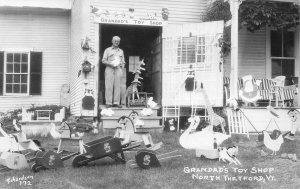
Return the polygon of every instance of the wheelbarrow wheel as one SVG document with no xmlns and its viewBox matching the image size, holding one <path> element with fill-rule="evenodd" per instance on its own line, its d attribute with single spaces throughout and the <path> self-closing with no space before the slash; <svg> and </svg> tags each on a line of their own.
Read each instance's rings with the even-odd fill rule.
<svg viewBox="0 0 300 189">
<path fill-rule="evenodd" d="M 31 168 L 33 172 L 39 172 L 41 170 L 47 169 L 46 168 L 42 166 L 35 163 L 33 164 L 32 164 Z"/>
<path fill-rule="evenodd" d="M 75 168 L 83 166 L 85 166 L 89 163 L 87 162 L 83 162 L 82 164 L 82 161 L 84 161 L 88 159 L 88 158 L 82 155 L 78 155 L 74 157 L 72 162 L 72 166 Z"/>
</svg>

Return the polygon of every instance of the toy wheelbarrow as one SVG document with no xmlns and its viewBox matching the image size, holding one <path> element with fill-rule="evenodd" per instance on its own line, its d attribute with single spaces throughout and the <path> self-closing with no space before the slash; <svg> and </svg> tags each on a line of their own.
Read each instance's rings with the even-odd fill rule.
<svg viewBox="0 0 300 189">
<path fill-rule="evenodd" d="M 129 160 L 127 163 L 127 164 L 130 168 L 134 168 L 139 167 L 143 169 L 148 169 L 152 167 L 159 167 L 161 166 L 160 161 L 163 160 L 164 160 L 177 157 L 181 157 L 183 155 L 175 155 L 167 156 L 174 153 L 178 151 L 177 150 L 163 154 L 157 155 L 155 151 L 148 149 L 142 149 L 138 151 L 137 152 L 135 156 L 135 160 Z"/>
<path fill-rule="evenodd" d="M 37 172 L 41 170 L 50 169 L 54 169 L 58 168 L 63 167 L 63 161 L 64 161 L 74 156 L 79 154 L 79 152 L 75 152 L 63 157 L 61 157 L 61 153 L 57 153 L 49 150 L 49 151 L 44 152 L 40 151 L 37 152 L 35 158 L 34 158 L 30 161 L 34 161 L 34 162 L 31 167 L 31 169 L 35 172 Z"/>
<path fill-rule="evenodd" d="M 109 157 L 113 159 L 117 162 L 124 163 L 126 163 L 124 154 L 123 152 L 139 146 L 140 145 L 136 145 L 125 147 L 123 149 L 121 142 L 119 138 L 113 138 L 112 136 L 108 136 L 94 141 L 92 141 L 83 145 L 85 149 L 86 153 L 77 155 L 73 158 L 72 165 L 74 168 L 88 165 L 88 163 L 102 158 Z"/>
</svg>

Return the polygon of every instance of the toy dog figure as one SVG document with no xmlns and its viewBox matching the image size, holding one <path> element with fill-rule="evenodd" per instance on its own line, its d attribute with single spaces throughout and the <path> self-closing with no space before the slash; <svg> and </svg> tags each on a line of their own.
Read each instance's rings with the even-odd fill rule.
<svg viewBox="0 0 300 189">
<path fill-rule="evenodd" d="M 235 163 L 233 164 L 237 165 L 241 165 L 240 161 L 236 158 L 236 156 L 238 153 L 238 147 L 236 146 L 232 146 L 234 147 L 224 148 L 224 147 L 219 149 L 219 161 L 222 160 L 224 162 L 229 162 L 229 164 Z"/>
</svg>

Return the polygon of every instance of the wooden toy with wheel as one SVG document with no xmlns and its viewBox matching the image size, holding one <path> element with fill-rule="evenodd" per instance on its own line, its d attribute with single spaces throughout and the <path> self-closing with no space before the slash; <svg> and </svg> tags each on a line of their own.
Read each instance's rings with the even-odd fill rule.
<svg viewBox="0 0 300 189">
<path fill-rule="evenodd" d="M 156 150 L 160 148 L 162 144 L 161 142 L 156 144 L 154 144 L 151 136 L 149 132 L 137 131 L 133 119 L 130 118 L 133 116 L 127 117 L 129 116 L 121 116 L 118 121 L 118 125 L 116 130 L 115 137 L 120 138 L 121 142 L 122 140 L 122 145 L 124 145 L 129 144 L 133 142 L 139 143 L 141 142 L 145 144 L 143 145 L 149 149 Z"/>
<path fill-rule="evenodd" d="M 139 146 L 140 145 L 132 145 L 127 147 L 123 147 L 119 138 L 113 138 L 112 136 L 108 136 L 103 138 L 89 142 L 90 143 L 83 144 L 86 153 L 75 156 L 72 161 L 72 166 L 76 168 L 77 167 L 85 166 L 89 164 L 88 163 L 102 158 L 109 157 L 120 163 L 125 163 L 125 157 L 123 152 Z"/>
<path fill-rule="evenodd" d="M 62 156 L 62 153 L 57 153 L 53 151 L 49 150 L 44 152 L 40 151 L 37 152 L 35 158 L 33 158 L 34 163 L 31 166 L 32 171 L 37 172 L 48 169 L 54 169 L 63 167 L 63 161 L 64 161 L 71 158 L 71 157 L 79 154 L 79 152 L 74 152 L 68 155 L 64 156 Z"/>
<path fill-rule="evenodd" d="M 160 162 L 171 158 L 180 157 L 183 155 L 169 155 L 177 152 L 177 150 L 163 154 L 161 154 L 157 155 L 155 151 L 148 149 L 142 149 L 138 151 L 137 152 L 135 156 L 135 160 L 129 160 L 127 163 L 127 164 L 130 168 L 134 168 L 139 167 L 143 169 L 147 169 L 151 168 L 160 167 L 161 165 L 161 163 Z"/>
</svg>

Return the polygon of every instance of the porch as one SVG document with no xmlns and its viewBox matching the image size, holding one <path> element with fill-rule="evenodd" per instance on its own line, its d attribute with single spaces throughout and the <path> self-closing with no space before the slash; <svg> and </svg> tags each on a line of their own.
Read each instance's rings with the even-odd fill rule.
<svg viewBox="0 0 300 189">
<path fill-rule="evenodd" d="M 259 98 L 251 103 L 243 100 L 242 93 L 246 88 L 247 80 L 242 78 L 238 78 L 237 87 L 239 92 L 237 99 L 239 106 L 250 107 L 254 106 L 257 107 L 265 107 L 269 105 L 273 107 L 281 107 L 290 108 L 298 106 L 298 77 L 285 78 L 285 76 L 279 76 L 281 79 L 281 81 L 278 81 L 277 77 L 273 79 L 257 78 L 252 78 L 248 84 L 252 85 L 254 87 L 252 93 L 256 90 L 258 94 Z M 224 77 L 224 94 L 225 101 L 224 105 L 229 106 L 230 92 L 231 92 L 230 87 L 230 77 Z M 252 99 L 247 99 L 250 100 Z"/>
</svg>

